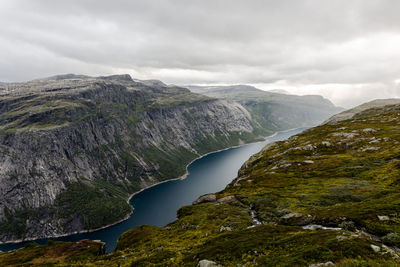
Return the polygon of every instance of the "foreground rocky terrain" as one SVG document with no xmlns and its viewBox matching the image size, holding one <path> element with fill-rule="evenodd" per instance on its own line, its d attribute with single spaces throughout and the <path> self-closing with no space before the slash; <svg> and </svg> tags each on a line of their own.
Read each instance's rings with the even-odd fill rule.
<svg viewBox="0 0 400 267">
<path fill-rule="evenodd" d="M 86 252 L 79 248 L 79 243 L 52 243 L 46 246 L 32 245 L 14 252 L 0 254 L 0 263 L 8 265 L 29 264 L 47 264 L 101 266 L 197 266 L 237 266 L 347 266 L 398 266 L 400 262 L 400 179 L 400 134 L 400 103 L 386 106 L 382 103 L 371 108 L 361 108 L 350 117 L 336 118 L 284 141 L 271 144 L 249 159 L 242 167 L 236 179 L 221 192 L 202 196 L 190 206 L 182 207 L 178 212 L 178 220 L 164 227 L 144 226 L 137 227 L 120 236 L 116 251 L 108 255 L 101 255 L 101 244 L 94 242 Z M 62 245 L 69 254 L 50 253 Z M 75 257 L 73 252 L 75 246 L 77 253 Z"/>
<path fill-rule="evenodd" d="M 128 75 L 120 75 L 94 78 L 81 75 L 62 75 L 24 83 L 0 84 L 0 241 L 5 241 L 47 237 L 94 229 L 117 222 L 130 214 L 131 208 L 127 201 L 131 194 L 156 183 L 183 175 L 189 162 L 199 156 L 212 151 L 257 140 L 273 132 L 258 123 L 244 107 L 236 102 L 217 99 L 193 93 L 184 88 L 166 85 L 159 81 L 144 81 L 134 80 Z M 296 128 L 300 122 L 288 125 Z"/>
</svg>

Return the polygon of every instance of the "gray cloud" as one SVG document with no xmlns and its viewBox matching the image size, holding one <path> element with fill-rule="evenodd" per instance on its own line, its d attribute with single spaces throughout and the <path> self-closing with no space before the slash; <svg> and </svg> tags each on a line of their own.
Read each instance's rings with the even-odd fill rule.
<svg viewBox="0 0 400 267">
<path fill-rule="evenodd" d="M 266 89 L 282 86 L 295 93 L 319 93 L 329 97 L 338 105 L 350 106 L 378 97 L 395 97 L 400 89 L 396 83 L 400 78 L 400 17 L 397 13 L 400 8 L 400 0 L 343 0 L 321 1 L 317 0 L 245 1 L 215 0 L 193 1 L 178 0 L 114 1 L 77 0 L 65 1 L 39 0 L 2 0 L 0 7 L 0 81 L 21 81 L 61 73 L 82 73 L 92 75 L 127 72 L 138 78 L 153 78 L 176 84 L 225 84 L 240 83 L 257 84 Z"/>
</svg>

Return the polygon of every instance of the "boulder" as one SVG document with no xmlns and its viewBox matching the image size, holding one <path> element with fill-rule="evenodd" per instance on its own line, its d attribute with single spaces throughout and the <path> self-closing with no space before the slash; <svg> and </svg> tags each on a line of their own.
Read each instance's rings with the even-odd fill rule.
<svg viewBox="0 0 400 267">
<path fill-rule="evenodd" d="M 328 141 L 324 141 L 320 143 L 323 144 L 321 145 L 328 147 L 332 146 L 332 144 Z"/>
<path fill-rule="evenodd" d="M 279 223 L 281 224 L 288 225 L 301 226 L 306 225 L 312 222 L 313 218 L 311 215 L 305 215 L 301 213 L 293 212 L 291 213 L 289 213 L 281 217 Z"/>
<path fill-rule="evenodd" d="M 367 128 L 363 129 L 363 132 L 368 133 L 373 133 L 377 131 L 377 130 L 370 128 Z"/>
<path fill-rule="evenodd" d="M 333 133 L 332 136 L 337 137 L 342 137 L 350 139 L 355 138 L 353 137 L 360 135 L 357 133 L 352 133 L 340 132 L 336 132 L 338 133 Z"/>
<path fill-rule="evenodd" d="M 387 216 L 382 215 L 384 216 L 378 216 L 380 215 L 377 216 L 380 221 L 387 221 L 391 219 Z"/>
<path fill-rule="evenodd" d="M 221 265 L 217 265 L 215 262 L 208 260 L 205 259 L 200 261 L 199 260 L 198 267 L 217 267 Z"/>
<path fill-rule="evenodd" d="M 206 194 L 208 195 L 204 195 L 200 197 L 194 201 L 193 202 L 192 204 L 194 205 L 208 202 L 216 202 L 217 198 L 215 194 Z"/>
<path fill-rule="evenodd" d="M 219 203 L 223 203 L 236 202 L 237 200 L 235 196 L 231 195 L 232 196 L 226 196 L 221 198 L 216 201 Z"/>
<path fill-rule="evenodd" d="M 329 261 L 325 263 L 318 263 L 309 265 L 309 267 L 324 267 L 335 266 L 335 264 L 333 262 Z"/>
<path fill-rule="evenodd" d="M 220 228 L 220 232 L 231 231 L 232 231 L 232 228 L 228 226 L 224 227 L 226 226 L 221 226 Z"/>
<path fill-rule="evenodd" d="M 373 251 L 377 253 L 379 253 L 381 249 L 380 247 L 372 244 L 370 245 Z"/>
<path fill-rule="evenodd" d="M 361 150 L 363 152 L 370 152 L 377 151 L 381 148 L 377 147 L 367 147 Z"/>
</svg>

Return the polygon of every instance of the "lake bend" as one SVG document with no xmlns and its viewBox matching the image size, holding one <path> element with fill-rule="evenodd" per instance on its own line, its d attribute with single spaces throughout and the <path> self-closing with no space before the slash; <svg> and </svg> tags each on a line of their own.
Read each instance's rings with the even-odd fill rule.
<svg viewBox="0 0 400 267">
<path fill-rule="evenodd" d="M 237 172 L 245 161 L 252 155 L 258 152 L 267 144 L 277 141 L 284 140 L 307 129 L 308 128 L 299 128 L 276 133 L 273 136 L 267 137 L 265 141 L 243 145 L 239 147 L 235 147 L 220 151 L 211 153 L 197 159 L 190 164 L 187 169 L 188 173 L 185 179 L 180 179 L 167 181 L 148 188 L 136 194 L 130 199 L 130 203 L 133 207 L 134 211 L 128 219 L 119 223 L 97 231 L 70 235 L 56 238 L 41 239 L 32 241 L 27 241 L 16 243 L 6 243 L 0 245 L 0 251 L 8 251 L 20 248 L 31 242 L 36 242 L 40 244 L 46 244 L 48 240 L 63 241 L 77 241 L 83 239 L 100 240 L 106 244 L 106 252 L 111 252 L 115 249 L 117 241 L 120 235 L 126 231 L 134 227 L 145 224 L 149 225 L 162 226 L 172 222 L 176 219 L 176 213 L 179 208 L 186 205 L 190 205 L 195 199 L 204 194 L 217 192 L 223 189 L 237 176 Z"/>
</svg>

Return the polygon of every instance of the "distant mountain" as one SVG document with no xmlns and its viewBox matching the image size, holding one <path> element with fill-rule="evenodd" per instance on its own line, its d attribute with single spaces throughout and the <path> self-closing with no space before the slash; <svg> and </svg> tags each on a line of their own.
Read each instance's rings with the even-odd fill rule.
<svg viewBox="0 0 400 267">
<path fill-rule="evenodd" d="M 252 86 L 244 85 L 235 85 L 233 86 L 186 86 L 193 92 L 217 98 L 235 101 L 243 105 L 251 114 L 254 119 L 265 129 L 273 131 L 297 127 L 317 125 L 343 109 L 335 106 L 329 100 L 317 95 L 308 95 L 304 96 L 280 94 L 269 91 L 264 91 Z"/>
<path fill-rule="evenodd" d="M 266 90 L 269 92 L 283 94 L 291 94 L 287 91 L 282 89 L 274 89 L 272 90 Z"/>
</svg>

